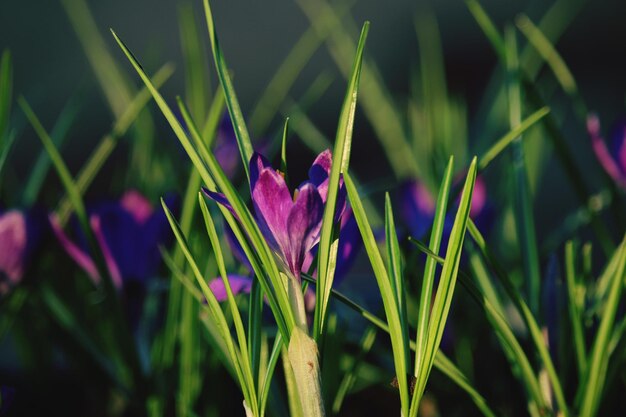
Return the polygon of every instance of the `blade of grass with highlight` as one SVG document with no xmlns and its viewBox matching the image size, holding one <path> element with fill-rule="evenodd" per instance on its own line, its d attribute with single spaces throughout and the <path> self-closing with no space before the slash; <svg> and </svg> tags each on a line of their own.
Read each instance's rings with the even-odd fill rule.
<svg viewBox="0 0 626 417">
<path fill-rule="evenodd" d="M 547 106 L 536 111 L 525 119 L 505 135 L 494 143 L 481 157 L 479 160 L 478 167 L 479 171 L 483 170 L 505 149 L 518 138 L 522 138 L 523 133 L 542 119 L 551 111 Z"/>
<path fill-rule="evenodd" d="M 226 98 L 226 102 L 237 140 L 243 164 L 248 180 L 250 179 L 249 164 L 253 153 L 253 149 L 245 122 L 229 73 L 228 67 L 222 54 L 216 32 L 211 9 L 208 0 L 203 0 L 206 19 L 213 54 L 218 77 Z"/>
<path fill-rule="evenodd" d="M 220 274 L 226 290 L 228 303 L 231 313 L 238 341 L 239 348 L 242 356 L 241 363 L 242 370 L 251 396 L 248 402 L 255 416 L 259 414 L 257 408 L 256 384 L 251 365 L 252 357 L 248 350 L 248 343 L 242 319 L 238 308 L 229 282 L 224 260 L 219 240 L 215 226 L 205 200 L 201 192 L 199 192 L 198 197 L 206 228 L 217 263 Z"/>
<path fill-rule="evenodd" d="M 327 308 L 334 277 L 334 273 L 336 265 L 337 245 L 334 238 L 333 230 L 335 226 L 336 208 L 341 173 L 346 174 L 348 170 L 356 105 L 362 65 L 363 54 L 369 28 L 369 22 L 365 22 L 362 29 L 354 60 L 351 74 L 340 114 L 333 153 L 333 160 L 328 181 L 328 188 L 321 229 L 318 250 L 318 282 L 316 288 L 316 300 L 313 335 L 316 340 L 323 332 L 325 319 L 327 315 Z"/>
<path fill-rule="evenodd" d="M 483 413 L 485 416 L 494 417 L 495 415 L 488 406 L 484 398 L 471 384 L 461 371 L 439 350 L 435 357 L 434 366 L 469 395 L 476 405 Z M 390 333 L 389 327 L 387 323 L 343 294 L 333 289 L 332 296 L 340 302 L 361 316 L 377 328 L 388 334 Z M 302 278 L 308 282 L 314 284 L 316 280 L 311 276 L 307 274 L 302 274 Z M 414 351 L 417 349 L 414 341 L 410 341 L 410 349 Z M 433 256 L 426 247 L 424 246 L 428 255 Z M 435 257 L 437 259 L 443 264 L 443 258 Z"/>
<path fill-rule="evenodd" d="M 86 162 L 80 170 L 76 178 L 76 184 L 81 195 L 87 190 L 117 145 L 120 138 L 125 135 L 133 123 L 150 100 L 151 96 L 147 87 L 143 87 L 140 91 L 133 99 L 115 122 L 111 131 L 103 136 L 98 145 L 93 151 Z M 174 66 L 170 64 L 166 64 L 154 74 L 153 81 L 155 88 L 159 88 L 170 78 L 174 71 Z M 57 208 L 60 224 L 65 225 L 72 212 L 72 204 L 68 195 L 62 199 Z"/>
<path fill-rule="evenodd" d="M 236 375 L 245 400 L 250 405 L 251 394 L 242 365 L 242 353 L 237 348 L 231 335 L 228 323 L 220 306 L 214 295 L 205 281 L 190 251 L 185 238 L 182 234 L 179 226 L 162 198 L 161 200 L 162 206 L 172 230 L 181 249 L 203 293 L 214 320 L 226 345 L 229 355 L 234 366 Z"/>
<path fill-rule="evenodd" d="M 403 415 L 408 416 L 409 406 L 409 390 L 407 378 L 409 364 L 405 363 L 408 356 L 407 350 L 409 343 L 404 337 L 402 326 L 402 321 L 396 300 L 396 296 L 391 284 L 391 279 L 388 275 L 386 266 L 378 249 L 377 243 L 355 186 L 349 174 L 344 172 L 344 178 L 349 200 L 371 264 L 382 298 L 392 346 L 394 365 L 400 393 L 401 408 Z"/>
<path fill-rule="evenodd" d="M 281 171 L 283 175 L 286 184 L 289 186 L 288 168 L 287 161 L 287 144 L 289 128 L 289 119 L 288 116 L 285 120 L 283 130 L 281 145 Z"/>
<path fill-rule="evenodd" d="M 474 158 L 469 168 L 459 205 L 448 243 L 446 257 L 431 312 L 423 357 L 416 375 L 417 379 L 412 397 L 409 416 L 416 416 L 419 408 L 419 404 L 434 362 L 435 354 L 440 343 L 451 304 L 457 278 L 464 239 L 472 198 L 478 160 Z"/>
<path fill-rule="evenodd" d="M 416 349 L 414 371 L 416 377 L 424 358 L 427 343 L 427 332 L 430 319 L 432 295 L 436 271 L 436 262 L 430 256 L 426 261 L 420 295 L 420 299 L 416 330 Z M 454 164 L 454 158 L 450 157 L 440 188 L 436 204 L 434 219 L 430 239 L 429 248 L 433 253 L 438 253 L 441 243 L 444 229 L 445 217 L 452 179 L 453 168 Z"/>
<path fill-rule="evenodd" d="M 597 333 L 593 345 L 589 360 L 586 377 L 584 383 L 579 386 L 579 392 L 584 393 L 580 409 L 579 417 L 591 417 L 597 415 L 601 403 L 604 386 L 604 381 L 607 372 L 609 357 L 608 349 L 611 336 L 624 285 L 623 283 L 626 276 L 626 236 L 625 234 L 619 249 L 615 251 L 614 258 L 619 259 L 617 268 L 612 278 L 608 295 Z"/>
<path fill-rule="evenodd" d="M 363 60 L 363 77 L 360 104 L 379 140 L 397 178 L 414 177 L 421 172 L 415 160 L 398 112 L 391 98 L 391 94 L 382 81 L 373 63 Z M 327 47 L 334 61 L 344 77 L 349 80 L 352 75 L 352 68 L 348 59 L 356 48 L 352 34 L 356 32 L 353 22 L 348 18 L 341 19 L 336 8 L 324 0 L 314 1 L 300 0 L 296 2 L 306 15 L 314 28 L 323 34 L 329 24 L 336 28 L 329 37 L 327 41 Z"/>
<path fill-rule="evenodd" d="M 518 369 L 520 378 L 532 400 L 539 410 L 547 410 L 547 406 L 540 385 L 539 381 L 527 356 L 506 319 L 499 308 L 490 301 L 477 287 L 472 281 L 470 277 L 461 271 L 459 275 L 461 283 L 478 305 L 482 307 L 490 323 L 493 327 L 507 357 L 512 367 Z M 429 257 L 436 260 L 440 265 L 444 264 L 445 260 L 431 251 L 422 243 L 414 239 L 409 240 Z"/>
<path fill-rule="evenodd" d="M 256 103 L 251 113 L 249 126 L 253 134 L 262 134 L 267 128 L 280 106 L 281 102 L 287 98 L 289 90 L 313 55 L 322 43 L 334 30 L 333 24 L 326 26 L 326 31 L 319 31 L 313 27 L 308 28 L 294 45 L 279 67 L 275 72 L 261 96 Z M 337 11 L 338 16 L 344 16 L 349 10 L 356 0 L 342 1 Z"/>
<path fill-rule="evenodd" d="M 205 146 L 200 146 L 196 149 L 172 111 L 145 73 L 143 69 L 131 52 L 113 31 L 111 32 L 125 54 L 150 91 L 159 107 L 207 186 L 213 190 L 218 187 L 223 192 L 237 214 L 242 226 L 253 244 L 255 250 L 262 262 L 266 273 L 255 267 L 255 272 L 264 286 L 263 290 L 266 294 L 280 330 L 285 338 L 289 339 L 290 332 L 295 324 L 295 318 L 289 306 L 286 291 L 281 281 L 276 263 L 271 252 L 251 214 L 217 162 L 213 154 Z M 239 231 L 239 226 L 226 209 L 220 208 L 245 251 L 247 246 L 245 239 Z M 188 117 L 191 122 L 188 126 L 195 137 L 197 143 L 203 144 L 198 132 L 192 120 Z M 184 109 L 184 104 L 179 99 L 179 108 Z M 272 284 L 271 288 L 265 279 L 266 275 Z M 246 254 L 253 264 L 251 257 L 249 250 Z M 204 159 L 199 156 L 198 151 L 203 152 Z"/>
<path fill-rule="evenodd" d="M 32 169 L 27 182 L 24 188 L 22 199 L 26 207 L 31 207 L 36 203 L 39 193 L 48 173 L 51 162 L 45 149 L 43 149 L 40 153 Z M 63 108 L 50 134 L 57 149 L 61 148 L 78 113 L 78 100 L 72 97 Z"/>
<path fill-rule="evenodd" d="M 568 299 L 568 308 L 569 316 L 573 338 L 576 361 L 579 377 L 579 381 L 582 381 L 587 369 L 587 355 L 584 331 L 581 313 L 578 307 L 579 305 L 580 294 L 578 282 L 576 275 L 575 261 L 576 257 L 574 243 L 571 241 L 567 241 L 565 247 L 565 271 Z"/>
<path fill-rule="evenodd" d="M 514 196 L 514 211 L 516 215 L 516 226 L 523 263 L 524 275 L 527 288 L 527 295 L 532 313 L 537 315 L 539 311 L 539 304 L 541 283 L 541 278 L 535 228 L 532 197 L 529 190 L 523 143 L 521 137 L 517 137 L 512 144 L 512 163 L 515 189 Z M 519 71 L 515 33 L 510 28 L 506 33 L 508 84 L 509 121 L 512 130 L 520 126 L 522 106 L 518 75 Z"/>
</svg>

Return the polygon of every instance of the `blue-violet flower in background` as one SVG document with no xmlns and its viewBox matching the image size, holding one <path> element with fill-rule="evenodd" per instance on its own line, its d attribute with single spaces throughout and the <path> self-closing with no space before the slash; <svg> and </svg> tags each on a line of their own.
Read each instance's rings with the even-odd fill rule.
<svg viewBox="0 0 626 417">
<path fill-rule="evenodd" d="M 597 158 L 604 169 L 617 184 L 624 189 L 626 189 L 626 122 L 622 121 L 615 124 L 610 135 L 611 140 L 608 147 L 602 136 L 599 118 L 596 115 L 592 114 L 587 117 L 587 130 L 592 142 L 592 146 Z"/>
</svg>

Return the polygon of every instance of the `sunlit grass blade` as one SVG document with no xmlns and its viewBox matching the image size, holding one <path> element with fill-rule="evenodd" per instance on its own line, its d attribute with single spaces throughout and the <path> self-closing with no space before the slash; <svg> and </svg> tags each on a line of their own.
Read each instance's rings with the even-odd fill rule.
<svg viewBox="0 0 626 417">
<path fill-rule="evenodd" d="M 246 174 L 249 180 L 249 163 L 253 153 L 253 149 L 243 115 L 229 74 L 229 70 L 222 54 L 214 24 L 212 12 L 208 0 L 203 1 L 208 30 L 216 68 L 219 80 L 225 95 L 228 109 L 235 133 L 240 151 L 243 164 Z"/>
<path fill-rule="evenodd" d="M 251 387 L 247 384 L 247 380 L 242 365 L 242 355 L 235 345 L 231 335 L 228 323 L 220 306 L 214 295 L 210 289 L 198 267 L 177 222 L 163 200 L 161 200 L 162 205 L 172 230 L 181 249 L 201 289 L 212 315 L 213 319 L 216 323 L 227 348 L 229 355 L 234 366 L 238 381 L 244 397 L 249 405 L 252 394 L 249 390 Z"/>
<path fill-rule="evenodd" d="M 416 350 L 414 370 L 414 375 L 417 375 L 423 361 L 427 343 L 427 332 L 430 319 L 432 295 L 436 272 L 436 262 L 430 256 L 426 261 L 420 295 L 420 300 L 416 330 Z M 443 231 L 453 172 L 454 158 L 450 157 L 440 188 L 438 195 L 432 229 L 430 239 L 429 248 L 433 253 L 438 253 L 442 241 Z"/>
<path fill-rule="evenodd" d="M 397 178 L 416 176 L 420 171 L 414 157 L 400 118 L 399 113 L 390 97 L 391 95 L 381 79 L 374 65 L 368 61 L 363 61 L 363 80 L 360 93 L 360 103 L 382 146 Z M 352 69 L 348 57 L 352 56 L 356 46 L 352 36 L 354 23 L 349 19 L 340 19 L 337 9 L 326 1 L 312 1 L 299 0 L 298 4 L 307 16 L 314 28 L 320 33 L 325 33 L 327 25 L 332 25 L 336 28 L 329 37 L 327 41 L 328 50 L 343 76 L 348 80 L 352 75 Z"/>
<path fill-rule="evenodd" d="M 331 34 L 334 29 L 333 25 L 327 25 L 325 31 L 319 31 L 313 27 L 308 27 L 292 48 L 272 77 L 267 86 L 253 108 L 249 121 L 250 130 L 255 134 L 260 134 L 264 133 L 280 106 L 281 102 L 287 98 L 289 90 L 307 63 L 325 39 Z M 341 3 L 337 11 L 338 16 L 342 16 L 348 12 L 355 1 L 349 0 Z"/>
<path fill-rule="evenodd" d="M 22 200 L 27 207 L 32 206 L 37 200 L 40 190 L 47 175 L 51 162 L 45 149 L 43 149 L 37 159 L 33 167 L 30 175 L 24 189 Z M 62 110 L 50 134 L 56 147 L 60 149 L 66 138 L 71 126 L 75 121 L 79 108 L 77 100 L 74 98 L 69 100 Z"/>
<path fill-rule="evenodd" d="M 133 123 L 150 100 L 151 96 L 150 91 L 144 86 L 128 105 L 117 119 L 114 124 L 111 131 L 103 136 L 98 145 L 93 151 L 86 162 L 80 170 L 76 178 L 76 184 L 81 195 L 87 190 L 117 145 L 120 138 L 124 136 Z M 154 86 L 158 89 L 170 78 L 174 71 L 174 66 L 170 64 L 166 64 L 154 74 L 153 79 Z M 71 215 L 72 205 L 68 195 L 62 199 L 57 208 L 57 211 L 61 225 L 65 224 Z"/>
<path fill-rule="evenodd" d="M 557 373 L 549 351 L 547 347 L 540 327 L 530 308 L 521 295 L 517 290 L 506 273 L 504 268 L 500 266 L 486 244 L 484 238 L 473 222 L 470 221 L 468 228 L 470 234 L 488 263 L 503 286 L 514 305 L 519 311 L 530 334 L 535 348 L 545 367 L 560 411 L 565 416 L 569 416 L 569 411 L 562 386 Z"/>
<path fill-rule="evenodd" d="M 255 415 L 258 415 L 255 379 L 251 367 L 251 356 L 248 351 L 248 343 L 242 319 L 231 289 L 227 274 L 224 260 L 220 243 L 215 226 L 205 200 L 201 192 L 199 192 L 198 197 L 206 228 L 217 263 L 220 274 L 226 290 L 229 305 L 238 341 L 238 345 L 242 355 L 241 365 L 251 396 L 248 404 L 253 410 Z"/>
<path fill-rule="evenodd" d="M 263 376 L 259 383 L 260 388 L 259 391 L 259 409 L 262 415 L 264 415 L 267 403 L 274 371 L 284 345 L 282 336 L 279 332 L 276 336 Z"/>
<path fill-rule="evenodd" d="M 284 124 L 281 145 L 281 171 L 284 177 L 286 184 L 289 185 L 288 169 L 287 160 L 287 144 L 289 129 L 289 118 L 286 118 Z"/>
<path fill-rule="evenodd" d="M 321 229 L 318 250 L 318 283 L 316 287 L 316 301 L 313 333 L 316 338 L 323 333 L 331 287 L 333 282 L 336 263 L 337 245 L 333 230 L 335 226 L 336 208 L 341 174 L 346 174 L 348 169 L 352 140 L 354 121 L 362 64 L 363 54 L 369 28 L 369 22 L 365 22 L 363 26 L 345 96 L 340 114 L 332 157 L 333 161 L 328 182 L 328 188 Z"/>
<path fill-rule="evenodd" d="M 523 263 L 525 281 L 527 285 L 527 296 L 531 310 L 536 316 L 539 311 L 541 280 L 533 208 L 533 201 L 529 189 L 525 159 L 524 144 L 519 136 L 512 142 L 512 160 L 514 183 L 514 209 L 516 220 L 516 226 Z M 509 122 L 511 129 L 518 128 L 521 122 L 522 102 L 518 75 L 519 71 L 515 33 L 510 28 L 506 33 L 506 44 L 508 79 Z"/>
<path fill-rule="evenodd" d="M 505 60 L 506 54 L 506 47 L 501 35 L 494 23 L 477 0 L 466 0 L 466 4 L 481 29 L 501 60 Z"/>
<path fill-rule="evenodd" d="M 408 364 L 406 364 L 408 340 L 404 339 L 404 333 L 402 327 L 402 321 L 396 300 L 396 296 L 392 287 L 390 278 L 387 273 L 387 269 L 380 253 L 373 233 L 354 183 L 348 173 L 344 173 L 344 179 L 348 195 L 361 236 L 381 294 L 392 345 L 393 358 L 400 394 L 402 415 L 408 416 L 409 406 L 409 390 L 407 378 L 408 370 Z"/>
<path fill-rule="evenodd" d="M 15 131 L 11 131 L 8 135 L 3 144 L 2 143 L 2 148 L 0 152 L 0 175 L 2 172 L 5 164 L 8 158 L 8 156 L 12 148 L 15 141 L 16 135 Z"/>
<path fill-rule="evenodd" d="M 568 300 L 568 309 L 572 332 L 577 365 L 580 381 L 586 373 L 587 365 L 587 351 L 581 313 L 578 306 L 581 305 L 581 288 L 576 277 L 576 261 L 575 247 L 573 241 L 568 241 L 565 246 L 565 272 Z"/>
<path fill-rule="evenodd" d="M 4 50 L 0 59 L 0 150 L 4 150 L 6 146 L 4 139 L 8 129 L 11 111 L 12 93 L 13 86 L 12 63 L 10 50 Z"/>
<path fill-rule="evenodd" d="M 280 277 L 273 256 L 251 214 L 217 162 L 214 156 L 204 146 L 199 146 L 199 150 L 196 149 L 178 120 L 163 98 L 145 73 L 143 69 L 136 59 L 116 34 L 111 32 L 129 60 L 148 88 L 165 117 L 201 176 L 204 183 L 212 190 L 217 188 L 224 193 L 238 215 L 242 225 L 253 245 L 267 272 L 255 268 L 255 272 L 260 279 L 281 332 L 288 340 L 290 331 L 295 323 L 295 319 L 289 305 L 285 289 L 280 281 Z M 239 233 L 239 228 L 226 209 L 221 209 L 233 231 L 244 248 L 245 237 Z M 197 130 L 191 119 L 187 117 L 189 128 L 196 138 L 196 142 L 203 143 Z M 272 283 L 272 289 L 264 279 L 266 272 Z M 183 103 L 179 100 L 179 106 L 181 110 L 185 108 Z M 198 151 L 203 151 L 204 160 L 199 156 Z M 252 262 L 249 250 L 246 254 Z"/>
<path fill-rule="evenodd" d="M 434 366 L 454 382 L 470 396 L 477 406 L 485 415 L 490 417 L 495 415 L 488 406 L 484 398 L 469 382 L 460 370 L 439 351 L 438 351 L 435 357 Z M 389 327 L 387 323 L 337 290 L 332 289 L 332 297 L 357 313 L 377 328 L 388 334 L 390 333 Z M 431 253 L 425 245 L 424 247 L 426 252 L 429 256 L 433 256 L 439 263 L 443 264 L 443 259 Z M 302 278 L 310 283 L 315 283 L 315 278 L 303 273 Z M 414 341 L 410 341 L 410 349 L 416 351 L 416 345 Z M 519 350 L 523 353 L 520 346 Z M 529 367 L 532 374 L 532 369 Z"/>
<path fill-rule="evenodd" d="M 482 307 L 490 323 L 493 327 L 507 357 L 512 367 L 519 376 L 527 392 L 538 411 L 547 409 L 541 387 L 539 381 L 525 352 L 506 319 L 502 314 L 501 310 L 488 299 L 476 286 L 469 277 L 461 271 L 459 277 L 463 286 L 477 303 Z M 418 248 L 428 256 L 436 260 L 439 264 L 443 265 L 445 260 L 431 251 L 423 244 L 416 240 L 412 239 L 411 242 L 415 244 Z"/>
<path fill-rule="evenodd" d="M 550 112 L 549 107 L 543 107 L 532 114 L 525 119 L 505 135 L 494 143 L 481 157 L 479 160 L 478 167 L 479 171 L 483 170 L 507 147 L 518 138 L 527 130 L 538 122 Z"/>
<path fill-rule="evenodd" d="M 584 381 L 579 387 L 579 392 L 584 393 L 580 409 L 579 417 L 589 417 L 597 415 L 603 397 L 604 383 L 608 366 L 609 356 L 608 348 L 623 288 L 624 277 L 626 277 L 626 234 L 621 244 L 614 254 L 614 258 L 619 259 L 617 268 L 611 280 L 610 288 L 606 301 L 596 336 L 589 359 L 586 377 Z"/>
<path fill-rule="evenodd" d="M 403 265 L 393 213 L 390 196 L 387 192 L 385 195 L 385 236 L 387 253 L 388 273 L 396 298 L 396 304 L 398 308 L 400 316 L 403 334 L 403 340 L 408 344 L 408 325 L 405 282 L 403 274 Z M 410 364 L 409 349 L 406 348 L 407 357 L 405 359 L 405 363 Z"/>
<path fill-rule="evenodd" d="M 431 312 L 423 358 L 415 375 L 417 379 L 411 402 L 410 416 L 416 416 L 419 408 L 419 404 L 434 361 L 435 354 L 440 343 L 451 304 L 457 279 L 462 249 L 470 210 L 477 167 L 477 161 L 474 157 L 469 168 L 458 209 L 449 239 L 444 263 Z"/>
</svg>

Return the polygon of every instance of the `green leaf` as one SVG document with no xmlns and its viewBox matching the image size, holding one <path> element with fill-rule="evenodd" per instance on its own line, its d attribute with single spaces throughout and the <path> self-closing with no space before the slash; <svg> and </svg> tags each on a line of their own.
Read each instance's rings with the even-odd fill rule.
<svg viewBox="0 0 626 417">
<path fill-rule="evenodd" d="M 7 145 L 4 137 L 8 130 L 10 116 L 11 112 L 12 92 L 13 83 L 12 80 L 12 63 L 11 54 L 9 50 L 5 48 L 0 59 L 0 148 L 3 152 Z"/>
<path fill-rule="evenodd" d="M 208 0 L 203 1 L 208 30 L 216 68 L 219 80 L 225 95 L 227 106 L 233 125 L 243 164 L 248 180 L 250 176 L 249 171 L 249 163 L 253 153 L 253 149 L 242 112 L 231 80 L 228 71 L 228 67 L 222 54 L 216 32 L 211 9 Z"/>
<path fill-rule="evenodd" d="M 392 287 L 390 278 L 387 273 L 387 269 L 384 263 L 358 193 L 349 173 L 344 173 L 344 179 L 348 195 L 361 236 L 381 294 L 392 345 L 393 359 L 400 392 L 402 415 L 408 415 L 409 405 L 409 390 L 406 377 L 408 370 L 406 347 L 408 343 L 404 336 L 400 314 L 396 300 L 396 295 Z"/>
<path fill-rule="evenodd" d="M 477 161 L 475 157 L 470 165 L 453 226 L 450 235 L 444 264 L 431 312 L 427 335 L 427 343 L 424 352 L 424 358 L 416 375 L 417 379 L 411 402 L 410 416 L 416 416 L 421 398 L 433 364 L 436 352 L 440 343 L 452 300 L 457 278 L 467 223 L 469 216 L 477 167 Z"/>
<path fill-rule="evenodd" d="M 576 277 L 575 258 L 575 248 L 572 241 L 568 241 L 565 246 L 565 274 L 567 287 L 568 301 L 568 308 L 569 316 L 573 338 L 576 361 L 579 373 L 579 380 L 582 380 L 587 368 L 587 355 L 585 342 L 585 338 L 582 321 L 582 316 L 578 306 L 580 297 L 579 298 L 580 288 Z"/>
<path fill-rule="evenodd" d="M 285 120 L 281 144 L 281 171 L 284 177 L 286 184 L 289 185 L 288 169 L 287 162 L 287 142 L 288 138 L 289 120 L 288 116 Z"/>
<path fill-rule="evenodd" d="M 428 325 L 430 318 L 432 295 L 436 272 L 436 263 L 434 259 L 429 257 L 426 261 L 422 285 L 417 323 L 416 338 L 416 349 L 414 375 L 416 376 L 423 361 L 427 345 L 427 335 Z M 454 162 L 454 158 L 450 157 L 444 176 L 442 180 L 438 196 L 430 239 L 429 248 L 433 253 L 438 253 L 441 244 L 443 233 L 446 213 L 452 178 Z"/>
<path fill-rule="evenodd" d="M 329 177 L 326 203 L 322 223 L 318 253 L 318 283 L 316 287 L 316 302 L 314 324 L 314 334 L 316 339 L 323 333 L 328 303 L 334 277 L 337 247 L 334 243 L 333 229 L 335 225 L 335 214 L 341 173 L 346 174 L 348 169 L 352 140 L 352 136 L 363 54 L 369 28 L 369 22 L 365 22 L 362 29 L 353 64 L 352 72 L 346 92 L 340 115 L 332 157 L 333 161 Z"/>
</svg>

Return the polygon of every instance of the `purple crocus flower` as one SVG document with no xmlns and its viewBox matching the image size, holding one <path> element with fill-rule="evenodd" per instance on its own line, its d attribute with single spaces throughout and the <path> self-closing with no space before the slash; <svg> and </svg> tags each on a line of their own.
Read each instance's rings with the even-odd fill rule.
<svg viewBox="0 0 626 417">
<path fill-rule="evenodd" d="M 292 197 L 282 174 L 272 168 L 267 160 L 256 152 L 250 160 L 250 179 L 252 199 L 259 228 L 285 269 L 295 278 L 299 280 L 301 272 L 309 269 L 313 261 L 317 243 L 319 242 L 322 218 L 327 195 L 332 156 L 330 150 L 325 150 L 317 156 L 309 171 L 309 179 L 299 186 Z M 351 211 L 346 210 L 346 192 L 341 179 L 337 204 L 336 219 L 341 221 L 340 226 L 342 231 L 353 232 L 348 234 L 340 233 L 337 268 L 337 277 L 343 275 L 354 258 L 358 248 L 358 233 Z M 234 280 L 230 280 L 234 294 L 236 285 L 243 293 L 250 290 L 252 277 L 233 276 Z M 213 292 L 220 301 L 227 297 L 220 278 L 211 282 Z M 208 195 L 218 202 L 230 208 L 224 196 L 218 193 L 207 191 Z M 241 248 L 230 238 L 231 246 L 236 257 L 242 258 Z M 245 258 L 242 263 L 247 264 Z"/>
<path fill-rule="evenodd" d="M 0 296 L 4 295 L 21 282 L 26 269 L 27 261 L 33 250 L 41 232 L 41 222 L 38 216 L 33 212 L 25 212 L 13 209 L 5 212 L 0 212 Z"/>
<path fill-rule="evenodd" d="M 425 184 L 417 180 L 404 182 L 400 189 L 400 215 L 404 223 L 407 227 L 409 234 L 415 238 L 422 239 L 431 226 L 434 220 L 436 202 L 435 199 Z M 488 232 L 492 226 L 493 220 L 493 210 L 488 200 L 486 184 L 482 177 L 478 176 L 476 180 L 470 210 L 470 216 L 480 230 Z M 446 215 L 444 226 L 444 245 L 451 230 L 454 219 L 454 213 L 451 212 Z"/>
<path fill-rule="evenodd" d="M 160 263 L 159 245 L 166 243 L 169 237 L 169 225 L 162 210 L 155 211 L 149 201 L 134 189 L 125 193 L 118 202 L 107 202 L 94 207 L 89 214 L 89 222 L 96 240 L 102 252 L 108 270 L 116 287 L 120 289 L 130 282 L 145 284 L 146 280 L 155 274 Z M 82 269 L 86 272 L 96 285 L 101 281 L 93 260 L 86 250 L 83 235 L 80 244 L 73 243 L 61 228 L 56 216 L 51 215 L 50 220 L 56 236 L 66 251 Z"/>
<path fill-rule="evenodd" d="M 626 190 L 626 121 L 623 120 L 615 125 L 612 131 L 611 140 L 608 147 L 602 136 L 599 118 L 594 114 L 590 114 L 587 119 L 587 130 L 592 142 L 592 146 L 598 160 L 610 177 L 622 188 Z"/>
</svg>

